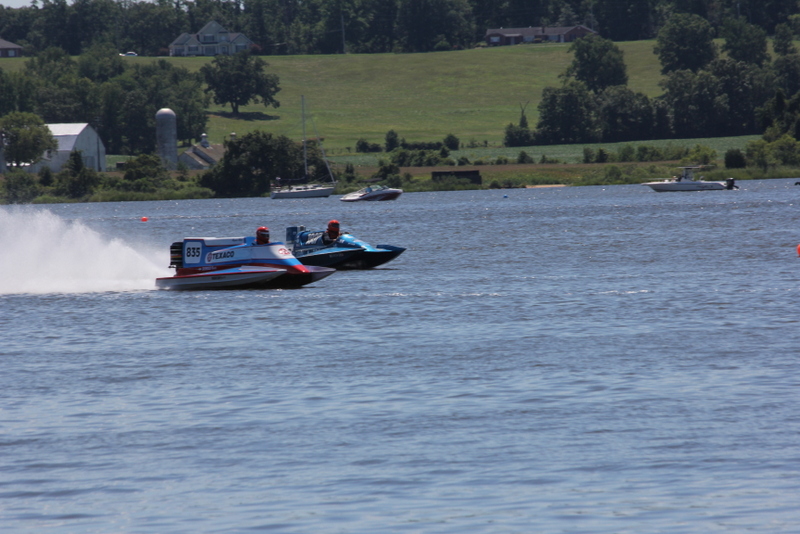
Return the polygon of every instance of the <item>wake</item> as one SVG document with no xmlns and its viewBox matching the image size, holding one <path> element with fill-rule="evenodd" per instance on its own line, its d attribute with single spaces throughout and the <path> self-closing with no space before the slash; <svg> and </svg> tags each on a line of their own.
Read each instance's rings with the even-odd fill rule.
<svg viewBox="0 0 800 534">
<path fill-rule="evenodd" d="M 13 207 L 0 207 L 0 294 L 32 293 L 36 294 L 123 291 L 149 289 L 155 289 L 155 277 L 172 274 L 165 266 L 166 258 L 159 260 L 157 251 L 138 251 L 119 239 L 104 236 L 79 222 L 68 222 L 49 211 L 30 207 Z"/>
</svg>

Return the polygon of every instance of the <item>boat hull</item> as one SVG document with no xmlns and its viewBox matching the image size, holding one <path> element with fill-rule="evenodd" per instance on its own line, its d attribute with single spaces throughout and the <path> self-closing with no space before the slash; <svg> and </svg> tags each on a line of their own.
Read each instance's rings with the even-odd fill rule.
<svg viewBox="0 0 800 534">
<path fill-rule="evenodd" d="M 357 269 L 370 269 L 384 264 L 394 259 L 404 252 L 406 248 L 389 245 L 381 245 L 373 246 L 348 233 L 342 234 L 333 243 L 325 244 L 323 240 L 324 232 L 320 230 L 307 230 L 303 227 L 292 226 L 286 228 L 286 242 L 290 244 L 294 255 L 304 266 L 322 266 L 334 268 L 338 270 Z"/>
<path fill-rule="evenodd" d="M 267 269 L 258 267 L 242 266 L 242 267 L 185 275 L 177 275 L 170 277 L 156 278 L 156 286 L 161 289 L 178 290 L 235 289 L 256 289 L 267 288 L 278 278 L 286 274 L 286 269 Z"/>
<path fill-rule="evenodd" d="M 301 272 L 294 273 L 290 272 L 269 282 L 264 288 L 267 289 L 296 289 L 315 282 L 327 277 L 336 272 L 336 269 L 322 266 L 306 266 L 307 272 L 299 273 Z"/>
<path fill-rule="evenodd" d="M 331 186 L 332 187 L 310 187 L 306 188 L 300 187 L 295 187 L 287 189 L 283 189 L 275 190 L 270 193 L 270 197 L 273 199 L 309 198 L 328 197 L 333 193 L 335 187 Z"/>
<path fill-rule="evenodd" d="M 642 183 L 657 192 L 675 192 L 698 191 L 725 190 L 738 189 L 733 178 L 728 178 L 725 182 L 705 181 L 701 175 L 699 180 L 695 179 L 695 174 L 708 166 L 697 165 L 680 167 L 680 176 L 674 176 L 670 179 L 652 182 Z"/>
<path fill-rule="evenodd" d="M 642 184 L 650 187 L 657 192 L 670 192 L 693 191 L 723 190 L 727 189 L 726 184 L 719 182 L 704 182 L 694 181 L 688 182 L 666 181 L 660 182 L 650 182 Z"/>
<path fill-rule="evenodd" d="M 388 201 L 397 199 L 404 191 L 401 189 L 388 188 L 384 186 L 379 186 L 376 189 L 366 188 L 343 196 L 339 199 L 344 202 L 369 201 Z"/>
<path fill-rule="evenodd" d="M 197 289 L 240 288 L 283 289 L 298 288 L 325 278 L 335 272 L 333 268 L 303 265 L 281 241 L 267 244 L 257 244 L 252 236 L 227 238 L 191 237 L 172 244 L 170 248 L 171 266 L 176 269 L 176 276 L 156 279 L 157 287 L 172 289 Z M 268 273 L 277 273 L 272 277 Z"/>
<path fill-rule="evenodd" d="M 296 256 L 301 263 L 306 266 L 312 266 L 329 267 L 339 269 L 339 265 L 352 261 L 355 257 L 361 254 L 362 249 L 348 249 L 335 247 L 333 248 L 325 248 L 313 251 L 310 251 L 305 254 L 297 251 Z"/>
<path fill-rule="evenodd" d="M 329 254 L 324 250 L 297 258 L 306 266 L 316 265 L 323 265 L 334 268 L 338 270 L 344 270 L 369 269 L 377 267 L 393 260 L 406 250 L 405 248 L 388 245 L 379 245 L 373 250 L 352 250 L 345 254 Z"/>
</svg>

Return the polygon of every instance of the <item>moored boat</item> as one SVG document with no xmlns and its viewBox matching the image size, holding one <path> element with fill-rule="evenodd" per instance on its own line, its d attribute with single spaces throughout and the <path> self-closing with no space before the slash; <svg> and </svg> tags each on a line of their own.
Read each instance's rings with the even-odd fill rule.
<svg viewBox="0 0 800 534">
<path fill-rule="evenodd" d="M 369 186 L 357 191 L 345 195 L 340 198 L 340 200 L 345 202 L 364 201 L 387 201 L 397 199 L 403 192 L 403 190 L 398 188 L 392 188 L 382 185 L 377 185 L 375 186 Z"/>
<path fill-rule="evenodd" d="M 702 180 L 702 175 L 698 181 L 694 177 L 695 173 L 703 168 L 703 166 L 689 166 L 685 167 L 680 167 L 681 171 L 680 175 L 662 181 L 648 182 L 641 184 L 651 187 L 655 192 L 692 191 L 725 190 L 738 189 L 733 178 L 729 178 L 725 182 L 707 181 Z"/>
<path fill-rule="evenodd" d="M 317 184 L 307 184 L 303 185 L 298 185 L 283 187 L 271 190 L 270 195 L 272 199 L 306 198 L 329 197 L 333 192 L 336 186 L 328 186 Z"/>
<path fill-rule="evenodd" d="M 406 248 L 382 244 L 373 246 L 348 233 L 340 234 L 331 244 L 324 244 L 323 239 L 323 230 L 306 230 L 304 226 L 293 226 L 286 229 L 286 241 L 292 248 L 292 252 L 302 264 L 309 266 L 316 266 L 333 267 L 340 270 L 351 269 L 370 269 L 384 264 L 396 258 L 406 250 Z"/>
<path fill-rule="evenodd" d="M 318 266 L 304 266 L 281 241 L 258 245 L 254 237 L 235 237 L 225 238 L 203 237 L 190 237 L 174 243 L 170 246 L 171 266 L 177 270 L 175 276 L 155 279 L 158 288 L 183 290 L 194 289 L 236 289 L 254 288 L 263 289 L 298 288 L 329 276 L 335 269 Z"/>
<path fill-rule="evenodd" d="M 270 192 L 270 198 L 275 199 L 310 198 L 322 197 L 327 198 L 332 194 L 335 188 L 336 182 L 325 155 L 319 136 L 317 136 L 317 141 L 321 149 L 330 180 L 329 184 L 306 184 L 279 186 L 276 188 L 272 188 Z M 309 176 L 307 150 L 307 142 L 305 126 L 305 98 L 301 95 L 301 101 L 303 132 L 303 155 L 305 176 L 304 181 L 307 181 Z"/>
</svg>

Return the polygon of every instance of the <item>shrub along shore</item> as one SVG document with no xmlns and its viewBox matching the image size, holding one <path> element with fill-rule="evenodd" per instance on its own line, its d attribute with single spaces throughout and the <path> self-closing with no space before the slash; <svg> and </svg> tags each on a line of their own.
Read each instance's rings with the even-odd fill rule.
<svg viewBox="0 0 800 534">
<path fill-rule="evenodd" d="M 332 157 L 331 165 L 338 179 L 335 194 L 345 194 L 377 180 L 408 192 L 524 187 L 550 185 L 571 186 L 633 184 L 663 179 L 676 175 L 678 166 L 702 163 L 710 166 L 702 173 L 707 180 L 723 181 L 730 177 L 738 181 L 756 179 L 787 178 L 800 176 L 800 170 L 793 166 L 770 165 L 763 167 L 727 168 L 717 151 L 704 143 L 721 148 L 729 145 L 726 155 L 732 151 L 743 154 L 746 146 L 759 137 L 744 137 L 664 141 L 656 144 L 557 145 L 514 148 L 496 147 L 473 147 L 450 152 L 446 161 L 465 160 L 463 165 L 396 166 L 390 160 L 399 153 L 359 154 Z M 56 175 L 41 177 L 27 176 L 23 173 L 9 174 L 0 184 L 1 203 L 41 203 L 168 200 L 215 197 L 214 191 L 200 184 L 204 171 L 166 171 L 157 169 L 157 158 L 140 156 L 128 170 L 87 174 L 86 170 L 76 173 L 66 170 Z M 432 172 L 478 170 L 483 183 L 475 184 L 464 178 L 448 177 L 432 180 Z M 129 158 L 112 156 L 110 162 L 124 161 Z M 87 190 L 84 194 L 74 194 L 75 188 Z M 438 152 L 430 150 L 439 160 Z M 268 196 L 266 189 L 261 195 Z"/>
</svg>

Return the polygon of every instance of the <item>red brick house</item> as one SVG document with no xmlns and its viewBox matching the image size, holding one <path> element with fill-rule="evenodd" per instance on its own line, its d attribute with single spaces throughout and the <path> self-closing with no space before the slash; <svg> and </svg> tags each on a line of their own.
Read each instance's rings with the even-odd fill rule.
<svg viewBox="0 0 800 534">
<path fill-rule="evenodd" d="M 491 29 L 487 30 L 485 37 L 486 41 L 489 46 L 499 46 L 512 45 L 521 43 L 548 42 L 557 42 L 561 43 L 570 42 L 590 34 L 598 34 L 594 30 L 582 25 L 577 26 L 559 27 L 546 27 L 542 26 L 523 28 L 509 28 Z"/>
</svg>

